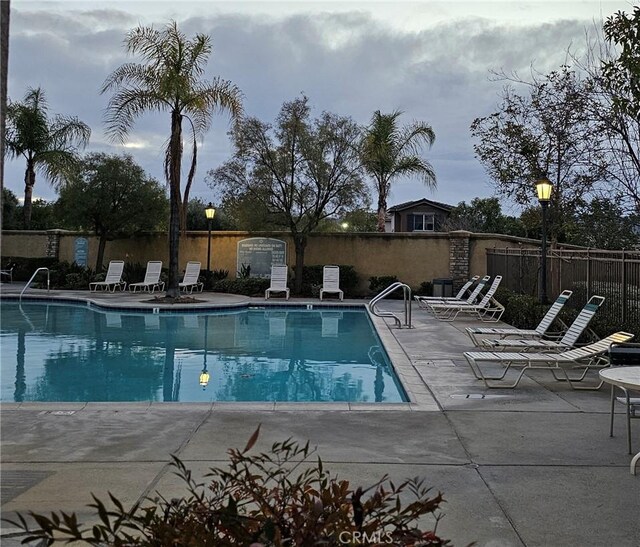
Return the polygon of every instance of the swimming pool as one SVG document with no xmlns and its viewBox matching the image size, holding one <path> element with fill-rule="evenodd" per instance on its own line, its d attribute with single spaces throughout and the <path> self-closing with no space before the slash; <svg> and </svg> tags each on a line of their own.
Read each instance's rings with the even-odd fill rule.
<svg viewBox="0 0 640 547">
<path fill-rule="evenodd" d="M 98 309 L 87 305 L 3 300 L 0 314 L 0 402 L 100 402 L 123 401 L 196 402 L 223 401 L 353 402 L 397 403 L 408 400 L 365 310 L 337 308 L 263 308 L 200 313 L 152 313 Z"/>
</svg>

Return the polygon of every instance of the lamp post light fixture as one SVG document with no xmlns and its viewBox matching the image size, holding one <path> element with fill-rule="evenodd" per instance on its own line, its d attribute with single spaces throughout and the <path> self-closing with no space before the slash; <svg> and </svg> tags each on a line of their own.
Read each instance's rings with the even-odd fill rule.
<svg viewBox="0 0 640 547">
<path fill-rule="evenodd" d="M 211 237 L 212 221 L 214 217 L 215 213 L 215 209 L 210 201 L 205 210 L 205 215 L 207 219 L 208 223 L 208 237 L 207 260 L 207 271 L 209 277 L 211 272 L 210 268 L 211 246 Z"/>
<path fill-rule="evenodd" d="M 547 236 L 546 231 L 547 213 L 547 209 L 551 196 L 553 188 L 552 184 L 548 179 L 544 178 L 537 181 L 535 185 L 538 199 L 542 208 L 542 228 L 541 251 L 541 266 L 539 293 L 539 299 L 540 303 L 547 304 L 547 270 L 546 266 L 547 250 Z"/>
<path fill-rule="evenodd" d="M 209 382 L 210 378 L 210 374 L 207 368 L 208 334 L 208 315 L 205 315 L 204 340 L 204 358 L 203 369 L 199 376 L 199 384 L 202 388 L 204 392 Z"/>
<path fill-rule="evenodd" d="M 345 232 L 349 227 L 349 223 L 345 221 L 341 223 L 341 227 Z"/>
<path fill-rule="evenodd" d="M 207 367 L 205 367 L 200 374 L 199 379 L 199 383 L 204 391 L 208 384 L 210 379 L 210 375 L 206 368 Z"/>
</svg>

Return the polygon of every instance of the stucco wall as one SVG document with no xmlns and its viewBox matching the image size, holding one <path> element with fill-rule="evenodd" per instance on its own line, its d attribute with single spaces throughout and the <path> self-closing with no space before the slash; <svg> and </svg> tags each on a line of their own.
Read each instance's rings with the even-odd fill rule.
<svg viewBox="0 0 640 547">
<path fill-rule="evenodd" d="M 48 238 L 46 232 L 20 231 L 13 231 L 11 232 L 3 232 L 2 235 L 0 250 L 0 255 L 4 256 L 27 257 L 42 257 L 46 256 L 47 244 Z"/>
<path fill-rule="evenodd" d="M 338 264 L 353 265 L 361 280 L 360 289 L 367 290 L 369 277 L 392 275 L 414 287 L 436 278 L 449 277 L 450 237 L 448 233 L 338 233 L 334 234 L 315 234 L 310 237 L 305 256 L 305 265 Z M 168 266 L 168 239 L 166 233 L 154 233 L 110 242 L 106 245 L 104 261 L 115 260 L 144 263 L 150 260 L 161 260 Z M 213 232 L 211 244 L 211 268 L 229 270 L 230 277 L 235 277 L 237 269 L 237 242 L 250 237 L 270 237 L 287 241 L 288 265 L 295 264 L 295 251 L 291 239 L 286 233 L 268 232 Z M 538 241 L 491 234 L 469 234 L 469 275 L 486 275 L 486 248 L 513 247 L 531 248 L 537 246 Z M 48 233 L 44 232 L 27 232 L 7 231 L 2 234 L 0 252 L 2 256 L 39 257 L 46 256 Z M 199 260 L 206 269 L 208 232 L 190 232 L 180 240 L 180 270 L 191 260 Z M 72 262 L 74 258 L 74 242 L 77 237 L 86 237 L 89 241 L 88 265 L 94 268 L 98 245 L 97 238 L 88 234 L 60 232 L 59 259 Z"/>
</svg>

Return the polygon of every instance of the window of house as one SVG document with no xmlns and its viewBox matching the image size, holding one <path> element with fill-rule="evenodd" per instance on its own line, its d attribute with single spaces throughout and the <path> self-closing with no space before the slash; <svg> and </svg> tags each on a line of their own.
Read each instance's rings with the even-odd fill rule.
<svg viewBox="0 0 640 547">
<path fill-rule="evenodd" d="M 435 231 L 435 215 L 432 213 L 420 213 L 411 215 L 410 222 L 411 231 Z"/>
</svg>

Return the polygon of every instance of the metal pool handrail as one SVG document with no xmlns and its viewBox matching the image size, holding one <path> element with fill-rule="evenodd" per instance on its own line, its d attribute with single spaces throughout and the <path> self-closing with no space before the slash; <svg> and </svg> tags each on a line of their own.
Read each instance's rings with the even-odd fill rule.
<svg viewBox="0 0 640 547">
<path fill-rule="evenodd" d="M 40 271 L 46 271 L 47 273 L 47 292 L 49 292 L 50 288 L 50 273 L 48 268 L 46 267 L 41 267 L 36 270 L 27 283 L 21 292 L 20 295 L 19 299 L 21 300 L 24 293 L 30 285 L 36 276 Z"/>
<path fill-rule="evenodd" d="M 412 328 L 412 322 L 411 318 L 412 312 L 412 299 L 411 288 L 407 285 L 401 282 L 396 282 L 391 285 L 382 291 L 369 302 L 368 307 L 371 313 L 379 317 L 392 317 L 399 328 L 405 327 Z M 404 325 L 395 313 L 387 311 L 380 311 L 376 310 L 377 303 L 391 293 L 399 288 L 402 288 L 403 292 L 404 306 Z"/>
</svg>

